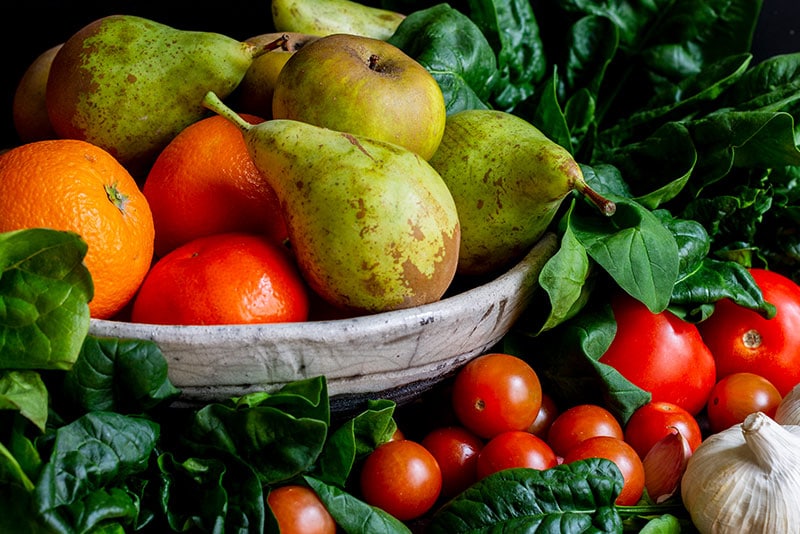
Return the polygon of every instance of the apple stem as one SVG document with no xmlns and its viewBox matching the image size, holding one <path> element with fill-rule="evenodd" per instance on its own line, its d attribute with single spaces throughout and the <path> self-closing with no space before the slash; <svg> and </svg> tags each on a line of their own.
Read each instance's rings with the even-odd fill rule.
<svg viewBox="0 0 800 534">
<path fill-rule="evenodd" d="M 243 132 L 249 131 L 253 125 L 249 123 L 225 104 L 222 101 L 214 91 L 208 91 L 204 97 L 202 104 L 208 109 L 226 118 L 238 127 Z"/>
<path fill-rule="evenodd" d="M 375 70 L 380 58 L 377 54 L 371 54 L 368 60 L 368 66 L 370 70 Z"/>
</svg>

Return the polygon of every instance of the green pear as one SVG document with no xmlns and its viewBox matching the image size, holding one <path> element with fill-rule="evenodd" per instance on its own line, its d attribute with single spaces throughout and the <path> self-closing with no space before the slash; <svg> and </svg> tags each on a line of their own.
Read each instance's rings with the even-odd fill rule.
<svg viewBox="0 0 800 534">
<path fill-rule="evenodd" d="M 439 84 L 426 68 L 395 46 L 378 39 L 346 34 L 335 34 L 321 37 L 297 50 L 281 69 L 274 87 L 272 111 L 273 118 L 297 120 L 340 131 L 347 132 L 393 143 L 404 147 L 420 155 L 426 160 L 432 156 L 438 146 L 443 134 L 446 116 L 446 103 Z"/>
<path fill-rule="evenodd" d="M 25 71 L 16 88 L 12 104 L 12 116 L 15 129 L 21 142 L 25 143 L 57 137 L 47 113 L 46 104 L 46 87 L 52 62 L 62 44 L 58 44 L 46 50 L 36 57 Z"/>
<path fill-rule="evenodd" d="M 385 40 L 389 38 L 404 19 L 406 15 L 393 11 L 365 5 L 349 0 L 272 0 L 271 7 L 274 27 L 279 32 L 296 32 L 322 36 L 339 33 L 356 35 Z"/>
<path fill-rule="evenodd" d="M 234 106 L 239 112 L 252 114 L 267 119 L 272 118 L 272 106 L 274 90 L 278 76 L 283 67 L 292 55 L 306 44 L 319 38 L 313 35 L 290 32 L 282 33 L 268 33 L 249 37 L 246 41 L 261 47 L 282 38 L 281 45 L 254 59 L 233 96 L 235 100 L 233 102 Z"/>
<path fill-rule="evenodd" d="M 55 131 L 61 138 L 75 138 L 91 142 L 110 152 L 136 176 L 141 175 L 170 140 L 185 127 L 203 117 L 207 112 L 202 103 L 205 93 L 211 89 L 224 98 L 235 89 L 256 56 L 265 51 L 250 43 L 245 43 L 217 33 L 180 30 L 148 19 L 129 15 L 112 15 L 95 20 L 79 30 L 65 42 L 52 61 L 45 96 L 48 115 Z"/>
<path fill-rule="evenodd" d="M 279 199 L 288 230 L 289 242 L 305 280 L 324 300 L 338 308 L 358 313 L 374 313 L 417 306 L 439 300 L 453 281 L 458 261 L 460 227 L 456 207 L 448 188 L 434 169 L 420 156 L 397 145 L 288 119 L 274 119 L 254 125 L 247 123 L 211 92 L 206 96 L 205 105 L 238 125 L 242 132 L 251 157 Z"/>
<path fill-rule="evenodd" d="M 462 111 L 448 116 L 443 137 L 438 149 L 429 162 L 438 172 L 450 190 L 458 210 L 462 230 L 458 274 L 479 275 L 494 272 L 521 258 L 547 229 L 564 198 L 573 190 L 581 192 L 609 216 L 615 212 L 614 203 L 602 197 L 586 184 L 580 167 L 568 151 L 548 138 L 532 124 L 508 112 L 482 109 Z"/>
</svg>

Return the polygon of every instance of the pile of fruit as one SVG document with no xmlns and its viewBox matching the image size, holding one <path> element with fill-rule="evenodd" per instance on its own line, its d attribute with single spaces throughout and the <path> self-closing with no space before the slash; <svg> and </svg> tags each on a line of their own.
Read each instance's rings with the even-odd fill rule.
<svg viewBox="0 0 800 534">
<path fill-rule="evenodd" d="M 0 529 L 22 532 L 169 531 L 381 532 L 549 529 L 571 532 L 787 531 L 796 526 L 800 419 L 800 296 L 796 223 L 800 200 L 798 54 L 785 54 L 754 64 L 749 48 L 761 2 L 658 2 L 633 8 L 617 3 L 469 1 L 466 5 L 414 2 L 376 7 L 344 0 L 273 0 L 268 31 L 241 41 L 220 33 L 189 31 L 125 13 L 96 19 L 35 60 L 18 84 L 13 112 L 20 143 L 0 154 L 0 394 L 4 427 L 0 449 Z M 228 324 L 305 321 L 385 312 L 437 301 L 461 278 L 480 284 L 514 263 L 548 230 L 558 235 L 559 249 L 540 272 L 538 300 L 499 345 L 414 402 L 399 407 L 385 399 L 370 400 L 358 414 L 332 414 L 324 376 L 194 409 L 171 406 L 181 393 L 169 381 L 166 362 L 153 342 L 87 336 L 90 318 L 161 324 Z"/>
</svg>

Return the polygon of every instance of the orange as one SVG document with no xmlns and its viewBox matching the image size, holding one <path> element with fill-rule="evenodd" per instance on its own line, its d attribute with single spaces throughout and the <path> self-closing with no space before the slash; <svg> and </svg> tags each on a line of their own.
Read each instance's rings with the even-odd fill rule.
<svg viewBox="0 0 800 534">
<path fill-rule="evenodd" d="M 97 318 L 111 318 L 130 301 L 144 278 L 152 262 L 154 237 L 153 219 L 147 202 L 130 173 L 108 152 L 85 141 L 65 139 L 32 142 L 18 146 L 0 156 L 0 232 L 25 228 L 42 227 L 77 232 L 88 244 L 85 262 L 94 282 L 94 296 L 89 305 L 91 316 Z"/>
<path fill-rule="evenodd" d="M 160 153 L 145 180 L 143 191 L 151 206 L 156 231 L 155 252 L 157 256 L 162 256 L 174 248 L 195 238 L 219 233 L 239 231 L 264 234 L 278 241 L 287 239 L 286 228 L 275 193 L 257 169 L 249 155 L 240 130 L 223 116 L 212 116 L 192 124 L 180 132 Z M 261 118 L 250 115 L 241 115 L 252 124 L 263 122 Z"/>
<path fill-rule="evenodd" d="M 288 249 L 263 235 L 242 233 L 227 233 L 201 237 L 180 246 L 158 260 L 150 270 L 133 302 L 130 320 L 141 323 L 189 325 L 242 324 L 304 321 L 308 318 L 309 302 L 306 286 Z"/>
</svg>

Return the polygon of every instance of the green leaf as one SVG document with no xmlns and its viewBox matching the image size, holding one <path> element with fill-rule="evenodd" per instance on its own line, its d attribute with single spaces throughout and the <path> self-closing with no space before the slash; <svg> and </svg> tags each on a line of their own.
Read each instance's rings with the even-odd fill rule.
<svg viewBox="0 0 800 534">
<path fill-rule="evenodd" d="M 44 433 L 48 415 L 48 391 L 39 373 L 35 371 L 0 371 L 0 410 L 18 410 L 21 415 L 29 420 L 40 429 Z"/>
<path fill-rule="evenodd" d="M 595 261 L 628 293 L 645 304 L 654 314 L 663 311 L 668 306 L 673 287 L 677 280 L 679 263 L 678 248 L 673 235 L 651 212 L 631 200 L 622 198 L 611 198 L 618 204 L 615 215 L 598 221 L 597 216 L 590 218 L 575 212 L 570 221 L 575 237 L 586 249 L 589 256 Z"/>
<path fill-rule="evenodd" d="M 466 109 L 486 109 L 492 93 L 492 89 L 498 75 L 497 59 L 491 46 L 482 32 L 467 16 L 443 3 L 410 14 L 402 21 L 395 32 L 387 41 L 402 50 L 426 68 L 438 83 L 444 95 L 448 115 Z"/>
<path fill-rule="evenodd" d="M 86 337 L 80 354 L 74 366 L 65 374 L 63 388 L 65 395 L 80 412 L 101 410 L 122 413 L 143 413 L 174 399 L 181 393 L 169 380 L 166 360 L 157 345 L 152 341 L 100 338 L 91 335 Z"/>
<path fill-rule="evenodd" d="M 369 505 L 354 496 L 335 486 L 327 484 L 307 475 L 304 479 L 317 494 L 326 507 L 340 529 L 347 534 L 410 534 L 411 530 L 402 522 L 380 509 Z"/>
<path fill-rule="evenodd" d="M 614 463 L 608 460 L 596 458 L 561 465 L 543 471 L 523 468 L 509 469 L 491 475 L 481 480 L 441 507 L 434 515 L 426 532 L 433 534 L 456 532 L 506 531 L 511 532 L 622 532 L 622 521 L 613 504 L 623 485 L 622 475 Z"/>
<path fill-rule="evenodd" d="M 88 302 L 93 294 L 92 280 L 83 262 L 88 246 L 77 234 L 46 229 L 27 229 L 0 234 L 0 369 L 69 369 L 74 362 L 89 328 L 89 315 Z"/>
</svg>

